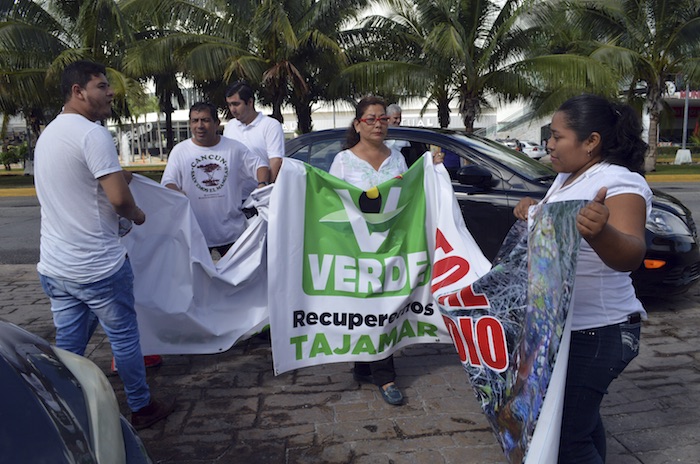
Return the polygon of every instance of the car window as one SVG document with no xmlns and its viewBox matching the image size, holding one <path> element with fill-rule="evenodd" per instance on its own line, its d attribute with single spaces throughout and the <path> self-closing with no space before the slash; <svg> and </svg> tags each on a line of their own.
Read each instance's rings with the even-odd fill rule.
<svg viewBox="0 0 700 464">
<path fill-rule="evenodd" d="M 457 138 L 477 151 L 482 152 L 495 159 L 515 172 L 531 180 L 536 180 L 551 179 L 555 177 L 555 173 L 552 169 L 541 163 L 532 159 L 526 155 L 509 149 L 494 141 L 473 136 L 468 136 L 460 134 L 454 134 L 453 137 Z"/>
<path fill-rule="evenodd" d="M 290 155 L 292 158 L 300 160 L 325 171 L 329 171 L 331 165 L 336 154 L 342 151 L 342 140 L 326 140 L 320 141 L 301 147 L 298 151 Z"/>
</svg>

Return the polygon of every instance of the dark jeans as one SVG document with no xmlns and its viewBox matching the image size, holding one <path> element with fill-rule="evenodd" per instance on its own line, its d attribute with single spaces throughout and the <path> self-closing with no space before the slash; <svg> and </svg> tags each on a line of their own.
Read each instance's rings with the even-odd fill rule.
<svg viewBox="0 0 700 464">
<path fill-rule="evenodd" d="M 599 411 L 600 405 L 609 385 L 639 353 L 639 346 L 641 323 L 624 323 L 586 330 L 572 332 L 571 345 L 568 364 L 559 453 L 559 464 L 596 464 L 605 462 L 606 452 L 606 441 L 605 432 Z"/>
<path fill-rule="evenodd" d="M 394 381 L 396 376 L 393 359 L 393 354 L 387 358 L 382 360 L 370 362 L 356 362 L 354 368 L 355 373 L 366 376 L 371 375 L 376 386 L 381 386 Z"/>
</svg>

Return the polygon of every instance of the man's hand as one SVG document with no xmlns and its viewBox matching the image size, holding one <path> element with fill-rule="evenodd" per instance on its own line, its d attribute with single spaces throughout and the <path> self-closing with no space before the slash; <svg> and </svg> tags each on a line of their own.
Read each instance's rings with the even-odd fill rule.
<svg viewBox="0 0 700 464">
<path fill-rule="evenodd" d="M 137 206 L 136 211 L 137 209 L 136 214 L 134 218 L 133 217 L 133 221 L 136 225 L 140 225 L 144 223 L 146 219 L 145 213 L 139 208 Z"/>
</svg>

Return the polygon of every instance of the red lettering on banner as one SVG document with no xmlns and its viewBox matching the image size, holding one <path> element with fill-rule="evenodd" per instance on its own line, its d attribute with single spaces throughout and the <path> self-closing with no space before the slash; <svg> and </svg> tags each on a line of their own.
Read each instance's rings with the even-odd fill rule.
<svg viewBox="0 0 700 464">
<path fill-rule="evenodd" d="M 458 292 L 442 295 L 437 301 L 442 305 L 448 307 L 460 307 L 485 309 L 490 307 L 489 301 L 485 294 L 475 294 L 471 285 L 469 285 Z"/>
<path fill-rule="evenodd" d="M 452 338 L 461 361 L 475 367 L 485 366 L 497 372 L 502 372 L 506 370 L 509 364 L 505 330 L 499 320 L 491 316 L 481 316 L 475 323 L 471 317 L 463 317 L 457 318 L 459 325 L 451 318 L 447 316 L 443 316 L 447 328 Z"/>
<path fill-rule="evenodd" d="M 479 342 L 479 352 L 484 363 L 492 369 L 498 372 L 504 371 L 508 366 L 508 357 L 505 330 L 499 320 L 490 316 L 484 316 L 477 321 L 476 328 L 477 339 Z"/>
<path fill-rule="evenodd" d="M 433 284 L 430 289 L 434 293 L 439 289 L 457 282 L 468 274 L 470 266 L 467 260 L 459 256 L 447 256 L 436 261 L 433 267 Z M 445 256 L 454 250 L 440 229 L 436 230 L 436 250 L 442 250 Z"/>
<path fill-rule="evenodd" d="M 467 350 L 469 354 L 470 365 L 471 364 L 475 366 L 481 366 L 482 364 L 480 361 L 477 351 L 477 347 L 475 344 L 474 334 L 472 321 L 472 317 L 465 317 L 459 319 L 459 326 L 463 335 Z"/>
</svg>

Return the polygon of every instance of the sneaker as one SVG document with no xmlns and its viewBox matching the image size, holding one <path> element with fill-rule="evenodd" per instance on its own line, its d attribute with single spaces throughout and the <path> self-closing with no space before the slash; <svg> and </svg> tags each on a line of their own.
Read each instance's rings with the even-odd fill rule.
<svg viewBox="0 0 700 464">
<path fill-rule="evenodd" d="M 172 413 L 175 407 L 175 398 L 169 398 L 163 401 L 159 401 L 152 398 L 148 405 L 135 412 L 131 412 L 131 425 L 137 430 L 141 430 L 149 427 L 161 420 L 165 418 Z"/>
<path fill-rule="evenodd" d="M 158 355 L 148 355 L 144 357 L 144 364 L 146 368 L 159 367 L 162 363 L 162 356 Z M 116 367 L 114 358 L 112 358 L 111 367 L 111 372 L 118 372 Z"/>
<path fill-rule="evenodd" d="M 144 356 L 144 363 L 146 368 L 151 368 L 160 366 L 162 363 L 162 356 L 158 355 L 146 355 L 148 356 Z"/>
<path fill-rule="evenodd" d="M 383 399 L 389 404 L 394 405 L 401 405 L 403 402 L 403 395 L 399 389 L 394 383 L 390 383 L 387 387 L 381 386 L 378 387 Z"/>
</svg>

